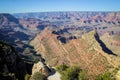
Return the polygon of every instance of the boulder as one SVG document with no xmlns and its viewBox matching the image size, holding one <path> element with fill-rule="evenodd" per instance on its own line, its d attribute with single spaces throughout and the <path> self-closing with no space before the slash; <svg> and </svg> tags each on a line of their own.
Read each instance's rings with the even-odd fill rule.
<svg viewBox="0 0 120 80">
<path fill-rule="evenodd" d="M 32 75 L 36 72 L 38 72 L 46 76 L 48 76 L 50 74 L 50 70 L 46 65 L 39 61 L 38 63 L 34 64 L 32 71 Z"/>
</svg>

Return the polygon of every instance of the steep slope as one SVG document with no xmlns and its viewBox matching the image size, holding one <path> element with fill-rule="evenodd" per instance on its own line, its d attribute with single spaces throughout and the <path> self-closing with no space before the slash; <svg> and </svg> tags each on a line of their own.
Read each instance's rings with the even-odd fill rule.
<svg viewBox="0 0 120 80">
<path fill-rule="evenodd" d="M 24 76 L 26 73 L 25 63 L 22 61 L 16 52 L 14 48 L 15 47 L 13 47 L 10 45 L 4 42 L 1 42 L 0 40 L 0 79 L 3 80 L 9 80 L 7 79 L 12 80 L 14 80 L 18 78 L 19 80 L 23 80 L 24 78 Z"/>
<path fill-rule="evenodd" d="M 2 32 L 8 32 L 13 31 L 17 31 L 21 29 L 23 29 L 23 27 L 19 24 L 19 20 L 17 19 L 13 16 L 9 14 L 0 14 L 0 28 Z"/>
<path fill-rule="evenodd" d="M 104 43 L 101 43 L 99 37 L 96 32 L 97 31 L 92 31 L 82 36 L 82 38 L 75 39 L 69 40 L 68 39 L 67 43 L 61 43 L 61 41 L 57 38 L 59 35 L 52 34 L 52 31 L 47 28 L 42 33 L 38 34 L 34 40 L 31 43 L 34 47 L 37 52 L 41 54 L 43 58 L 45 58 L 46 61 L 49 65 L 54 66 L 61 64 L 76 65 L 77 65 L 84 69 L 88 70 L 88 74 L 91 75 L 97 75 L 105 71 L 111 67 L 112 68 L 117 66 L 114 61 L 109 57 L 111 56 L 117 56 L 112 53 L 110 53 L 104 50 L 105 47 L 104 46 L 103 47 Z M 107 50 L 107 47 L 106 48 Z"/>
<path fill-rule="evenodd" d="M 19 37 L 21 38 L 23 36 L 24 37 L 25 36 L 28 39 L 29 36 L 28 35 L 26 35 L 26 33 L 24 33 L 25 29 L 23 28 L 24 27 L 19 24 L 19 20 L 17 19 L 13 16 L 9 14 L 0 14 L 0 32 L 2 34 L 5 36 L 5 39 L 9 41 L 9 38 L 13 39 L 16 38 L 16 39 L 18 38 L 19 39 Z M 18 34 L 20 34 L 18 35 Z M 21 36 L 21 35 L 23 35 Z M 26 39 L 25 40 L 26 40 Z"/>
<path fill-rule="evenodd" d="M 43 59 L 39 56 L 41 55 L 37 55 L 34 53 L 36 53 L 33 49 L 33 47 L 29 45 L 29 41 L 33 38 L 33 35 L 34 37 L 36 33 L 39 33 L 37 32 L 33 32 L 36 30 L 30 30 L 29 27 L 27 28 L 20 23 L 19 20 L 20 19 L 17 19 L 11 15 L 9 14 L 0 14 L 0 68 L 1 66 L 0 71 L 0 78 L 4 78 L 0 80 L 8 80 L 10 78 L 10 80 L 11 80 L 11 78 L 18 78 L 20 80 L 24 80 L 24 77 L 26 73 L 31 74 L 32 70 L 32 67 L 34 63 L 39 61 L 39 60 L 43 61 Z M 10 43 L 10 45 L 2 43 L 1 44 L 1 40 L 2 42 L 4 41 Z M 9 46 L 12 45 L 13 47 Z M 8 77 L 9 77 L 9 78 L 5 78 Z M 14 47 L 16 48 L 13 48 Z M 21 56 L 18 56 L 19 55 Z"/>
<path fill-rule="evenodd" d="M 110 35 L 107 33 L 105 33 L 102 37 L 101 35 L 101 39 L 105 44 L 106 46 L 112 50 L 115 54 L 120 56 L 120 50 L 119 52 L 120 46 L 120 36 L 116 35 Z"/>
<path fill-rule="evenodd" d="M 10 23 L 19 23 L 19 21 L 11 15 L 6 13 L 7 14 L 0 14 L 0 24 L 5 25 L 9 24 Z"/>
</svg>

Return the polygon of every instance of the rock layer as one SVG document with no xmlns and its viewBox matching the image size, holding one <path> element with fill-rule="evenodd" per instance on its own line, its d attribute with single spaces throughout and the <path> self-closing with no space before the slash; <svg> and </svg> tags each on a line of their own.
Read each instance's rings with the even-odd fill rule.
<svg viewBox="0 0 120 80">
<path fill-rule="evenodd" d="M 61 64 L 76 65 L 77 65 L 84 69 L 88 70 L 88 74 L 91 75 L 97 75 L 103 72 L 109 68 L 107 67 L 116 67 L 116 65 L 114 61 L 112 60 L 110 56 L 115 56 L 113 55 L 109 55 L 109 53 L 104 52 L 103 49 L 104 47 L 97 41 L 96 36 L 99 38 L 96 31 L 92 31 L 82 36 L 82 38 L 74 39 L 70 40 L 65 44 L 61 43 L 61 41 L 57 39 L 57 36 L 59 35 L 52 34 L 52 31 L 48 29 L 46 29 L 41 33 L 37 35 L 37 36 L 31 43 L 34 47 L 37 52 L 39 52 L 49 65 L 54 66 Z"/>
</svg>

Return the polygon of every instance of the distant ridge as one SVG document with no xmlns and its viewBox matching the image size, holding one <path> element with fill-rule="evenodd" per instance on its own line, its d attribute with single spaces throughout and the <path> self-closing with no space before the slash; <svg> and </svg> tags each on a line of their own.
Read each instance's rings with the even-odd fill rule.
<svg viewBox="0 0 120 80">
<path fill-rule="evenodd" d="M 15 17 L 7 13 L 3 13 L 1 14 L 0 12 L 0 24 L 5 23 L 3 24 L 7 24 L 7 22 L 11 23 L 9 22 L 13 22 L 17 24 L 19 23 L 19 22 Z"/>
</svg>

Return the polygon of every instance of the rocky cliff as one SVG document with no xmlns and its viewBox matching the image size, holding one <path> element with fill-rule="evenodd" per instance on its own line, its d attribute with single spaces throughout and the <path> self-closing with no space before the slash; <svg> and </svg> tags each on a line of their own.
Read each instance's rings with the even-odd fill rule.
<svg viewBox="0 0 120 80">
<path fill-rule="evenodd" d="M 116 61 L 112 60 L 110 56 L 112 56 L 116 57 L 116 55 L 109 50 L 100 39 L 96 31 L 92 31 L 82 36 L 81 38 L 69 40 L 65 43 L 63 43 L 57 38 L 59 35 L 52 34 L 52 31 L 49 29 L 45 29 L 42 33 L 38 34 L 35 38 L 31 43 L 34 47 L 37 52 L 39 52 L 49 65 L 54 66 L 61 64 L 76 65 L 77 65 L 84 69 L 88 70 L 88 74 L 91 75 L 97 75 L 105 71 L 109 68 L 113 68 L 117 66 L 119 66 L 114 62 Z"/>
<path fill-rule="evenodd" d="M 26 73 L 25 64 L 24 63 L 20 58 L 13 47 L 10 45 L 4 42 L 1 42 L 0 40 L 0 79 L 3 80 L 9 80 L 7 79 L 14 80 L 19 79 L 20 80 L 24 80 L 24 76 Z"/>
</svg>

